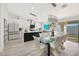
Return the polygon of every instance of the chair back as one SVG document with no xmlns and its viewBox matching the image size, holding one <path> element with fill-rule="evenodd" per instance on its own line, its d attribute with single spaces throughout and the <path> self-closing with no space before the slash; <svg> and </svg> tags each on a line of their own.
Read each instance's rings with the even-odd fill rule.
<svg viewBox="0 0 79 59">
<path fill-rule="evenodd" d="M 61 35 L 61 36 L 57 38 L 57 41 L 56 39 L 54 43 L 55 47 L 58 47 L 62 45 L 66 40 L 66 35 Z"/>
<path fill-rule="evenodd" d="M 55 40 L 54 45 L 56 47 L 60 46 L 60 45 L 62 41 L 62 36 L 59 37 Z"/>
<path fill-rule="evenodd" d="M 64 43 L 66 41 L 67 37 L 67 35 L 63 35 L 62 39 L 62 43 Z"/>
<path fill-rule="evenodd" d="M 40 49 L 40 44 L 39 37 L 33 36 L 35 43 L 36 48 Z"/>
</svg>

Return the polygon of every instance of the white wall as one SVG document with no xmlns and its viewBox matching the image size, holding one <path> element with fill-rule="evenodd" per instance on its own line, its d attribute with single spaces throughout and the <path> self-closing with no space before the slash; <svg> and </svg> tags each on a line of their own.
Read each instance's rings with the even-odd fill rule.
<svg viewBox="0 0 79 59">
<path fill-rule="evenodd" d="M 7 11 L 8 13 L 6 4 L 2 4 L 1 2 L 0 6 L 1 5 L 0 9 L 1 7 L 0 11 L 1 9 L 0 14 L 1 14 L 0 17 L 1 15 L 0 22 L 1 22 L 0 25 L 0 52 L 3 50 L 4 46 L 4 18 L 7 19 L 8 19 L 8 15 Z"/>
<path fill-rule="evenodd" d="M 28 20 L 27 22 L 27 19 L 24 19 L 21 17 L 20 16 L 18 20 L 17 17 L 18 16 L 11 14 L 13 13 L 9 13 L 8 20 L 7 19 L 8 23 L 15 23 L 19 25 L 19 27 L 23 28 L 23 30 L 27 28 L 29 25 L 30 24 Z"/>
<path fill-rule="evenodd" d="M 1 38 L 1 14 L 0 16 L 0 40 Z M 0 42 L 0 53 L 2 49 L 1 48 L 1 39 Z M 0 5 L 0 15 L 1 13 L 1 3 Z"/>
</svg>

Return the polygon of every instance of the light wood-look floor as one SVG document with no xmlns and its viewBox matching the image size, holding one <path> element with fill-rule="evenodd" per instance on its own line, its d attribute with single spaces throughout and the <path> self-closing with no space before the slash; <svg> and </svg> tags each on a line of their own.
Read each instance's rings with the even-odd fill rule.
<svg viewBox="0 0 79 59">
<path fill-rule="evenodd" d="M 25 42 L 25 43 L 21 40 L 13 40 L 11 41 L 10 41 L 6 44 L 3 52 L 1 53 L 0 54 L 2 56 L 38 56 L 37 49 L 36 48 L 33 40 L 31 41 Z M 61 56 L 79 56 L 79 44 L 77 43 L 72 42 L 68 41 L 66 41 L 64 45 L 65 47 L 64 51 L 63 49 L 62 52 L 58 55 Z"/>
</svg>

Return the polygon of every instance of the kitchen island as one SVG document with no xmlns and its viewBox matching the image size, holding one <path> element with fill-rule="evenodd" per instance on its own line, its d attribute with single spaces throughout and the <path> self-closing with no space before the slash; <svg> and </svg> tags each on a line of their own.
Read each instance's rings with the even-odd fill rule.
<svg viewBox="0 0 79 59">
<path fill-rule="evenodd" d="M 24 42 L 25 42 L 29 41 L 34 40 L 33 36 L 39 37 L 40 35 L 38 34 L 42 32 L 40 31 L 27 31 L 29 32 L 25 32 L 24 35 Z"/>
</svg>

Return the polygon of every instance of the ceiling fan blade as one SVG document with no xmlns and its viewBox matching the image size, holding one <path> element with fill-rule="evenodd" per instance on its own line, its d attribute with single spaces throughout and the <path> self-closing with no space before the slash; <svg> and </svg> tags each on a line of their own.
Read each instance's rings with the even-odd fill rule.
<svg viewBox="0 0 79 59">
<path fill-rule="evenodd" d="M 31 13 L 30 14 L 30 15 L 35 16 L 37 16 L 35 14 Z"/>
<path fill-rule="evenodd" d="M 56 4 L 55 3 L 51 3 L 52 5 L 52 6 L 56 7 Z"/>
<path fill-rule="evenodd" d="M 67 7 L 67 4 L 63 4 L 62 7 L 63 8 Z"/>
</svg>

